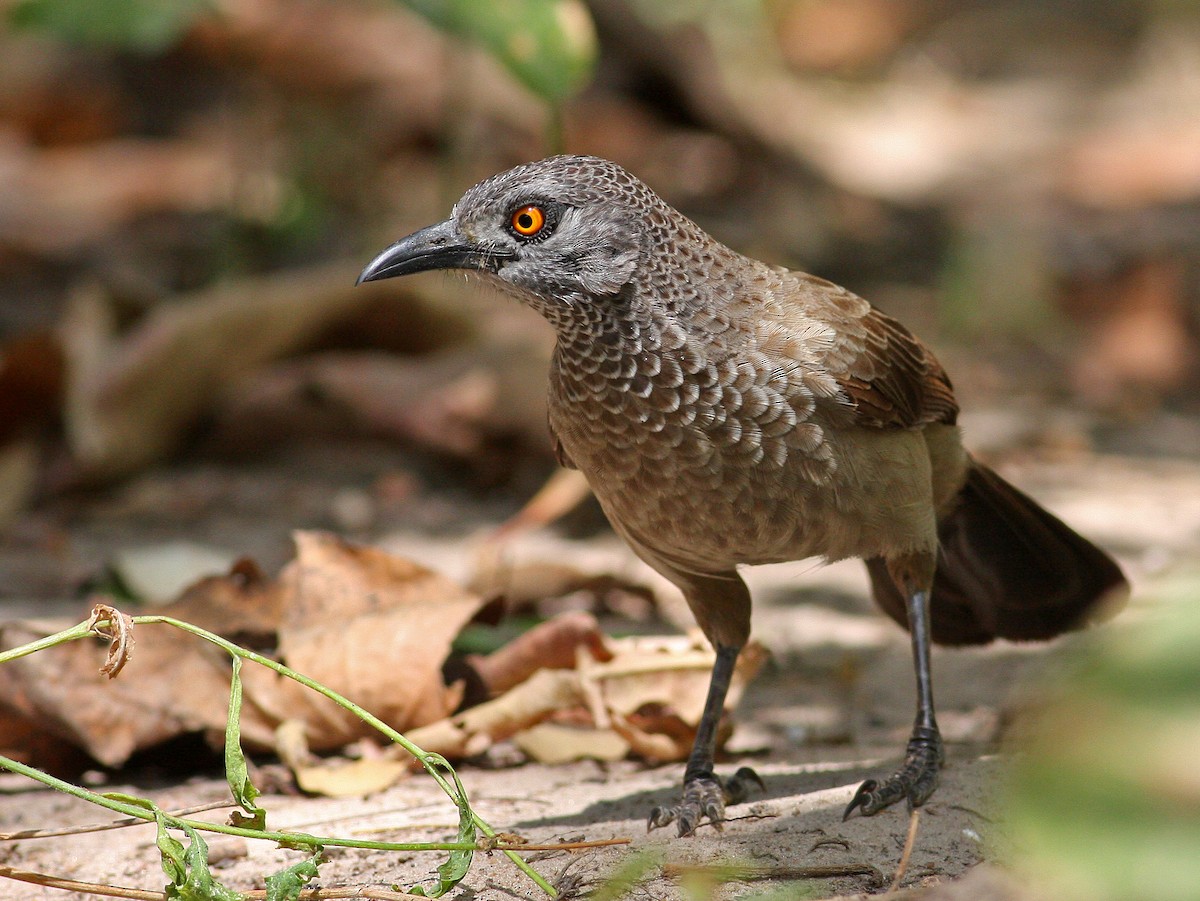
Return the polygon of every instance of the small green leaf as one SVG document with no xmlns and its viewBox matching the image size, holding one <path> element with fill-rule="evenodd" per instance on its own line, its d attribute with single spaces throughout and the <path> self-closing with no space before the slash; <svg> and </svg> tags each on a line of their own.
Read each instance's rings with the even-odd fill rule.
<svg viewBox="0 0 1200 901">
<path fill-rule="evenodd" d="M 425 897 L 439 898 L 456 886 L 465 876 L 469 869 L 473 859 L 473 850 L 453 850 L 447 859 L 438 869 L 439 884 L 428 894 L 421 885 L 409 889 L 409 893 Z M 457 774 L 445 759 L 436 754 L 428 754 L 428 760 L 440 768 L 445 769 L 454 780 L 457 791 L 455 802 L 459 810 L 460 820 L 457 842 L 474 844 L 477 840 L 474 818 L 465 789 Z"/>
<path fill-rule="evenodd" d="M 197 18 L 213 9 L 213 0 L 19 0 L 8 13 L 11 25 L 42 30 L 68 41 L 84 44 L 128 49 L 148 53 L 162 52 L 178 41 Z"/>
<path fill-rule="evenodd" d="M 155 809 L 155 818 L 157 826 L 156 842 L 160 855 L 162 868 L 168 880 L 167 894 L 170 896 L 172 886 L 177 887 L 183 885 L 186 881 L 187 866 L 185 860 L 186 850 L 182 844 L 169 833 L 165 818 L 161 810 Z"/>
<path fill-rule="evenodd" d="M 193 828 L 180 823 L 171 823 L 166 815 L 156 807 L 154 811 L 157 827 L 156 844 L 160 852 L 162 868 L 169 881 L 165 888 L 165 894 L 168 901 L 244 901 L 244 896 L 216 881 L 209 872 L 207 856 L 208 852 L 207 844 Z M 185 849 L 181 842 L 169 833 L 170 828 L 182 829 L 188 839 L 190 845 Z"/>
<path fill-rule="evenodd" d="M 318 867 L 321 861 L 322 849 L 318 848 L 309 859 L 303 860 L 279 872 L 266 877 L 266 901 L 297 901 L 301 891 L 307 883 L 318 875 Z"/>
<path fill-rule="evenodd" d="M 590 16 L 581 0 L 401 0 L 441 29 L 482 45 L 528 88 L 550 103 L 559 103 L 579 90 L 590 78 L 596 59 L 596 40 Z"/>
<path fill-rule="evenodd" d="M 227 780 L 234 799 L 249 816 L 236 811 L 231 816 L 231 824 L 261 830 L 266 829 L 266 810 L 255 803 L 260 793 L 250 780 L 240 738 L 240 715 L 242 703 L 241 659 L 234 656 L 232 666 L 231 687 L 224 747 L 224 758 Z"/>
<path fill-rule="evenodd" d="M 101 794 L 102 797 L 128 804 L 134 805 L 150 811 L 158 811 L 158 806 L 148 799 L 119 792 L 106 792 Z"/>
</svg>

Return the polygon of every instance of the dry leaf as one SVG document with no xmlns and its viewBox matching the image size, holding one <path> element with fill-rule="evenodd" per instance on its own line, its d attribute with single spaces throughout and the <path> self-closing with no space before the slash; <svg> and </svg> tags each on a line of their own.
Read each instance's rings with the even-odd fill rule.
<svg viewBox="0 0 1200 901">
<path fill-rule="evenodd" d="M 1075 149 L 1068 153 L 1062 169 L 1062 191 L 1073 200 L 1097 207 L 1115 209 L 1135 209 L 1160 204 L 1195 202 L 1200 193 L 1200 126 L 1194 110 L 1173 122 L 1166 113 L 1161 121 L 1118 121 L 1106 130 L 1084 136 Z"/>
<path fill-rule="evenodd" d="M 57 340 L 51 335 L 44 332 L 33 332 L 5 342 L 0 348 L 0 444 L 10 441 L 17 435 L 24 434 L 52 419 L 59 409 L 64 377 L 64 363 L 62 351 Z"/>
<path fill-rule="evenodd" d="M 355 701 L 402 732 L 445 716 L 459 704 L 462 688 L 444 685 L 442 668 L 454 637 L 482 606 L 481 599 L 445 578 L 410 561 L 370 547 L 356 547 L 325 533 L 297 532 L 297 557 L 279 576 L 281 620 L 278 631 L 278 656 L 288 665 Z M 309 746 L 319 750 L 337 748 L 372 731 L 354 716 L 299 685 L 258 667 L 243 672 L 245 694 L 269 724 L 295 718 L 306 721 Z"/>
<path fill-rule="evenodd" d="M 1079 393 L 1093 402 L 1115 404 L 1123 399 L 1138 405 L 1179 388 L 1198 360 L 1195 344 L 1189 332 L 1184 265 L 1174 260 L 1143 260 L 1107 280 L 1078 280 L 1066 301 L 1080 319 L 1085 318 L 1086 343 L 1074 364 L 1073 380 Z"/>
<path fill-rule="evenodd" d="M 320 759 L 311 754 L 307 744 L 305 724 L 297 720 L 288 720 L 276 729 L 276 751 L 283 762 L 292 772 L 298 787 L 307 793 L 335 797 L 361 797 L 384 790 L 405 776 L 410 770 L 408 762 L 378 754 L 353 760 L 342 758 Z"/>
<path fill-rule="evenodd" d="M 531 758 L 541 763 L 556 765 L 586 759 L 613 761 L 624 759 L 630 751 L 630 743 L 613 730 L 572 726 L 550 722 L 538 724 L 519 733 L 514 740 L 518 747 Z"/>
<path fill-rule="evenodd" d="M 127 334 L 118 335 L 113 309 L 93 291 L 75 295 L 63 320 L 62 338 L 68 362 L 66 429 L 72 451 L 85 473 L 96 477 L 123 474 L 156 459 L 171 449 L 222 389 L 260 365 L 306 345 L 333 322 L 373 300 L 372 292 L 353 289 L 353 276 L 344 264 L 331 264 L 321 268 L 226 284 L 157 307 Z"/>
<path fill-rule="evenodd" d="M 599 710 L 592 710 L 599 722 L 608 710 L 627 717 L 647 705 L 664 705 L 693 727 L 699 722 L 707 695 L 709 679 L 715 656 L 708 644 L 697 632 L 690 636 L 648 637 L 632 637 L 609 643 L 614 658 L 607 662 L 588 661 L 580 664 L 581 677 L 590 687 Z M 726 702 L 727 709 L 735 707 L 746 685 L 757 673 L 768 654 L 761 644 L 751 640 L 739 655 Z"/>
<path fill-rule="evenodd" d="M 401 440 L 453 455 L 472 458 L 491 440 L 516 437 L 531 452 L 550 454 L 545 434 L 545 361 L 540 342 L 506 340 L 473 327 L 463 298 L 426 290 L 394 305 L 407 321 L 406 329 L 420 328 L 437 351 L 404 356 L 384 351 L 327 351 L 271 366 L 240 381 L 220 401 L 218 428 L 228 441 L 252 438 L 278 421 L 301 425 L 312 418 L 313 396 L 320 397 L 322 409 L 330 409 L 365 433 Z M 499 318 L 488 312 L 489 323 Z"/>
<path fill-rule="evenodd" d="M 223 731 L 229 691 L 229 662 L 225 652 L 173 629 L 154 627 L 152 635 L 140 630 L 137 653 L 118 678 L 110 680 L 98 670 L 104 656 L 95 642 L 79 641 L 41 651 L 0 667 L 0 703 L 39 724 L 45 731 L 74 743 L 104 765 L 119 766 L 134 752 L 185 733 L 206 730 Z M 11 623 L 0 630 L 0 646 L 11 648 L 54 632 Z"/>
<path fill-rule="evenodd" d="M 110 141 L 37 149 L 12 141 L 0 143 L 0 192 L 7 200 L 0 218 L 0 240 L 4 245 L 38 253 L 68 254 L 141 216 L 156 212 L 195 212 L 223 207 L 229 202 L 231 175 L 239 164 L 218 142 L 201 143 L 193 140 L 118 138 Z"/>
<path fill-rule="evenodd" d="M 297 558 L 272 582 L 250 562 L 238 562 L 229 575 L 203 579 L 161 612 L 219 633 L 275 647 L 287 664 L 345 694 L 401 730 L 443 717 L 457 706 L 461 691 L 442 682 L 441 669 L 453 638 L 481 605 L 480 599 L 420 566 L 374 549 L 353 547 L 327 534 L 297 533 Z M 81 747 L 105 765 L 120 765 L 135 751 L 188 732 L 205 732 L 218 741 L 224 733 L 231 666 L 224 650 L 169 627 L 137 627 L 138 652 L 112 683 L 97 672 L 102 659 L 94 643 L 81 641 L 39 652 L 0 668 L 0 706 Z M 242 737 L 250 747 L 273 748 L 276 726 L 288 719 L 303 720 L 308 744 L 317 749 L 336 748 L 373 731 L 326 699 L 260 666 L 243 669 Z M 0 646 L 13 647 L 52 632 L 13 623 L 0 630 Z"/>
<path fill-rule="evenodd" d="M 441 721 L 407 732 L 407 737 L 426 751 L 439 753 L 451 759 L 483 753 L 493 744 L 542 721 L 557 712 L 579 706 L 583 701 L 577 672 L 564 670 L 541 670 L 497 699 L 474 707 Z"/>
<path fill-rule="evenodd" d="M 594 726 L 618 735 L 643 756 L 662 760 L 685 756 L 701 714 L 713 660 L 712 650 L 698 637 L 604 640 L 590 614 L 569 614 L 544 624 L 487 658 L 474 660 L 493 687 L 518 683 L 496 699 L 451 716 L 462 698 L 462 686 L 444 684 L 443 668 L 454 637 L 484 604 L 478 596 L 417 564 L 374 548 L 353 546 L 327 533 L 297 532 L 297 556 L 274 581 L 243 560 L 228 575 L 203 579 L 162 612 L 273 649 L 284 663 L 362 705 L 427 750 L 453 757 L 470 756 L 554 716 L 590 716 Z M 223 651 L 176 630 L 138 627 L 138 654 L 110 685 L 97 673 L 97 648 L 82 641 L 26 657 L 0 670 L 0 706 L 79 745 L 104 764 L 119 765 L 134 751 L 186 732 L 204 731 L 218 741 L 225 727 L 230 662 Z M 276 749 L 293 764 L 302 786 L 315 791 L 361 794 L 391 782 L 408 761 L 340 767 L 312 763 L 308 749 L 333 750 L 375 732 L 329 700 L 261 666 L 243 669 L 242 737 L 249 746 Z M 762 648 L 752 643 L 740 657 L 728 698 L 731 707 L 764 658 Z M 568 751 L 566 737 L 535 753 L 596 756 L 585 741 Z M 0 632 L 0 642 L 9 647 L 35 637 L 28 627 L 13 625 Z M 603 755 L 616 753 L 617 739 L 608 737 Z"/>
<path fill-rule="evenodd" d="M 483 753 L 492 745 L 550 719 L 574 711 L 587 711 L 593 727 L 607 734 L 605 753 L 611 753 L 619 740 L 648 760 L 678 760 L 688 756 L 707 693 L 714 654 L 698 635 L 693 637 L 633 638 L 606 641 L 604 649 L 608 659 L 602 663 L 589 655 L 587 643 L 577 644 L 577 670 L 541 670 L 496 699 L 409 733 L 408 737 L 424 749 L 455 758 Z M 767 654 L 761 646 L 751 641 L 739 659 L 727 701 L 730 709 L 736 704 L 746 683 L 754 676 Z M 565 737 L 560 741 L 533 740 L 536 751 L 558 760 L 568 754 L 569 745 L 579 752 L 577 758 L 594 757 L 585 744 Z M 719 737 L 723 742 L 730 732 L 726 723 Z"/>
<path fill-rule="evenodd" d="M 318 763 L 292 769 L 299 788 L 306 793 L 334 797 L 363 797 L 388 789 L 411 771 L 407 762 L 380 757 L 353 760 L 339 759 L 323 760 Z"/>
<path fill-rule="evenodd" d="M 567 612 L 532 628 L 489 655 L 471 655 L 466 661 L 475 671 L 490 694 L 500 694 L 520 683 L 540 669 L 573 669 L 582 649 L 594 659 L 604 661 L 612 659 L 612 655 L 605 645 L 605 639 L 594 616 L 585 612 Z"/>
<path fill-rule="evenodd" d="M 253 640 L 257 646 L 265 642 L 273 647 L 280 617 L 283 594 L 278 583 L 270 578 L 249 557 L 236 560 L 225 575 L 205 577 L 185 589 L 175 601 L 158 609 L 158 613 L 185 621 L 225 636 Z"/>
</svg>

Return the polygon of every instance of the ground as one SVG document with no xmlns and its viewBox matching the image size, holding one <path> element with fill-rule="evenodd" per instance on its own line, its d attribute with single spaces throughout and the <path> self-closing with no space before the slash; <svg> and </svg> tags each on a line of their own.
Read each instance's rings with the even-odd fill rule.
<svg viewBox="0 0 1200 901">
<path fill-rule="evenodd" d="M 652 806 L 670 801 L 679 787 L 680 765 L 649 767 L 637 762 L 511 765 L 516 755 L 493 754 L 486 766 L 463 765 L 461 775 L 480 814 L 497 828 L 539 842 L 628 838 L 632 844 L 572 854 L 534 854 L 535 866 L 549 879 L 587 887 L 605 879 L 634 848 L 659 853 L 668 866 L 633 890 L 631 897 L 680 898 L 680 866 L 725 863 L 761 868 L 767 886 L 815 867 L 842 868 L 808 881 L 817 898 L 884 891 L 897 869 L 910 820 L 902 808 L 842 823 L 841 812 L 859 781 L 891 770 L 902 751 L 913 706 L 910 652 L 905 634 L 870 608 L 859 564 L 850 561 L 823 568 L 801 563 L 759 568 L 747 574 L 756 598 L 755 630 L 773 657 L 736 712 L 737 729 L 721 771 L 752 764 L 765 780 L 765 792 L 733 810 L 724 831 L 702 827 L 694 838 L 677 839 L 669 829 L 646 834 L 645 819 Z M 937 651 L 934 682 L 949 755 L 941 786 L 924 810 L 902 885 L 943 898 L 958 890 L 1023 900 L 1026 891 L 988 861 L 1006 862 L 1002 796 L 1009 724 L 1019 720 L 1033 692 L 1075 637 L 1047 644 Z M 1066 462 L 1028 462 L 1008 474 L 1118 554 L 1140 588 L 1171 561 L 1194 551 L 1200 530 L 1200 466 L 1190 463 L 1091 455 Z M 419 775 L 368 799 L 339 800 L 266 794 L 272 828 L 396 840 L 447 840 L 453 835 L 454 812 L 431 780 Z M 84 881 L 150 888 L 162 885 L 150 828 L 136 828 L 15 842 L 0 847 L 3 865 Z M 429 884 L 442 857 L 431 853 L 394 854 L 332 850 L 320 873 L 323 886 Z M 132 541 L 130 510 L 140 509 L 135 499 L 181 486 L 185 470 L 162 470 L 106 496 L 68 526 L 78 545 L 98 554 L 105 541 Z M 93 807 L 6 775 L 0 783 L 3 830 L 56 828 L 105 820 Z M 223 779 L 214 772 L 165 776 L 160 766 L 90 776 L 103 789 L 148 795 L 168 810 L 227 798 Z M 214 870 L 225 883 L 243 889 L 261 886 L 261 876 L 298 859 L 297 854 L 214 836 Z M 534 898 L 538 890 L 499 855 L 481 855 L 455 896 L 467 899 Z M 397 529 L 381 542 L 452 570 L 466 550 L 462 536 L 429 537 Z M 637 567 L 610 535 L 578 540 L 534 538 L 523 551 L 612 555 L 618 566 Z M 7 882 L 3 896 L 16 901 L 72 896 L 59 890 Z M 307 487 L 292 485 L 292 497 L 332 499 L 337 493 L 313 466 Z M 737 881 L 720 890 L 722 897 L 742 897 L 762 889 Z M 1105 629 L 1120 629 L 1140 616 L 1137 592 L 1129 610 Z M 38 565 L 26 559 L 26 578 L 35 585 Z M 23 613 L 30 605 L 11 601 L 6 609 Z M 259 479 L 259 491 L 270 491 L 270 479 Z M 274 551 L 258 531 L 264 555 Z"/>
</svg>

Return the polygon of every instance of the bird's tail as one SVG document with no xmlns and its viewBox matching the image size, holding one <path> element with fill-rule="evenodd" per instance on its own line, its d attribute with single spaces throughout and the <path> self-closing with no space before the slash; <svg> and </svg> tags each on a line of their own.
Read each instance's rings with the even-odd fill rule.
<svg viewBox="0 0 1200 901">
<path fill-rule="evenodd" d="M 1116 613 L 1127 594 L 1127 583 L 1115 560 L 988 468 L 974 462 L 954 508 L 939 522 L 939 553 L 931 601 L 932 640 L 953 645 L 986 643 L 996 638 L 1019 640 L 1046 639 Z M 889 576 L 882 558 L 867 560 L 874 596 L 882 608 L 902 625 L 907 625 L 906 603 Z"/>
</svg>

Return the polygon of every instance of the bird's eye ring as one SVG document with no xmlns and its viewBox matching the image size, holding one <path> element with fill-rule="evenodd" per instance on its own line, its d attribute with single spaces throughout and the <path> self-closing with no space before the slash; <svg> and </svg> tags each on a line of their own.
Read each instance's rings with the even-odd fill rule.
<svg viewBox="0 0 1200 901">
<path fill-rule="evenodd" d="M 540 206 L 532 204 L 521 207 L 514 211 L 510 219 L 510 224 L 513 230 L 521 237 L 530 238 L 539 234 L 546 226 L 546 214 Z"/>
</svg>

